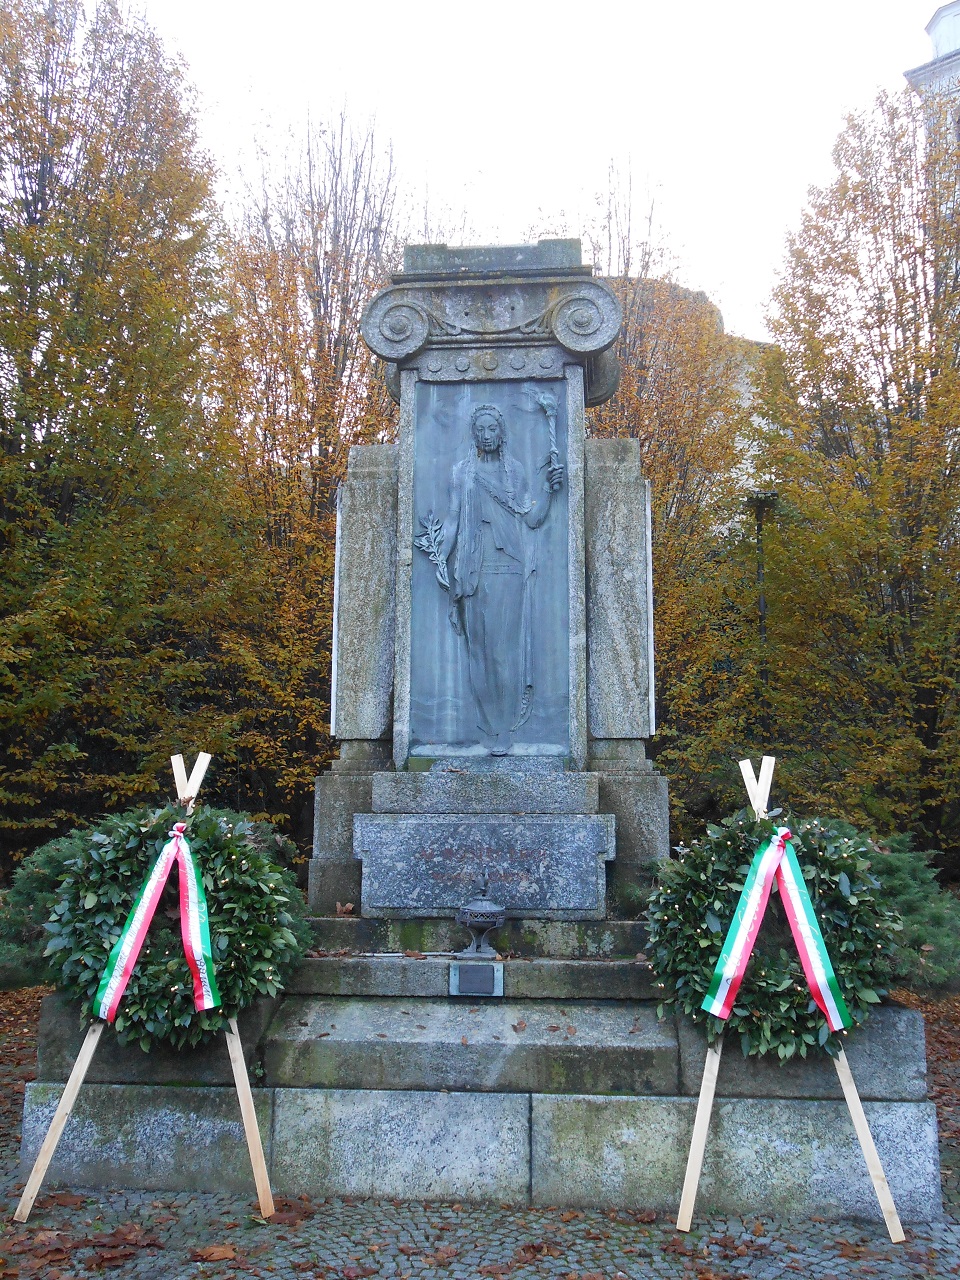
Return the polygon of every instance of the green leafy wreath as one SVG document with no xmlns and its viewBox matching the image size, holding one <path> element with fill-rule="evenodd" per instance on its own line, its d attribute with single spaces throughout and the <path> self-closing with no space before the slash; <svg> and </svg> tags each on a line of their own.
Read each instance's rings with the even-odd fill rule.
<svg viewBox="0 0 960 1280">
<path fill-rule="evenodd" d="M 802 819 L 773 810 L 767 819 L 757 820 L 752 809 L 744 809 L 717 824 L 707 824 L 707 834 L 660 867 L 660 877 L 647 906 L 649 960 L 664 992 L 659 1012 L 675 1007 L 705 1026 L 710 1043 L 724 1033 L 739 1035 L 744 1056 L 774 1052 L 784 1061 L 819 1045 L 834 1055 L 841 1046 L 840 1036 L 832 1034 L 811 996 L 778 893 L 774 887 L 733 1011 L 726 1023 L 704 1012 L 700 1005 L 707 991 L 755 852 L 773 836 L 778 825 L 787 825 L 840 987 L 854 1024 L 860 1024 L 886 993 L 882 984 L 891 974 L 895 935 L 903 927 L 898 914 L 884 906 L 879 880 L 871 873 L 871 840 L 843 823 L 816 818 Z"/>
<path fill-rule="evenodd" d="M 106 818 L 96 829 L 75 832 L 57 843 L 65 859 L 60 895 L 46 928 L 51 935 L 45 954 L 60 964 L 59 987 L 82 1003 L 85 1017 L 92 1011 L 98 986 L 109 955 L 147 873 L 165 843 L 174 822 L 187 820 L 190 848 L 201 871 L 207 901 L 213 958 L 222 1007 L 199 1013 L 194 1008 L 192 980 L 180 935 L 176 874 L 169 878 L 114 1022 L 120 1043 L 138 1043 L 146 1051 L 160 1042 L 182 1047 L 210 1040 L 258 996 L 276 996 L 310 940 L 302 898 L 291 873 L 272 863 L 270 853 L 284 844 L 270 826 L 227 811 L 198 806 L 188 820 L 182 806 L 142 809 Z"/>
</svg>

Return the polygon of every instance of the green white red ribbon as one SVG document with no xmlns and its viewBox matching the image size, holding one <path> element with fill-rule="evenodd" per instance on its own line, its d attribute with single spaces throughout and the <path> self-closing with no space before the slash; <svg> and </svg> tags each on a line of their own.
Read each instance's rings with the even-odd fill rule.
<svg viewBox="0 0 960 1280">
<path fill-rule="evenodd" d="M 182 822 L 176 824 L 145 880 L 110 955 L 96 995 L 95 1010 L 97 1016 L 113 1023 L 122 996 L 131 976 L 168 877 L 174 865 L 179 864 L 179 886 L 181 931 L 186 958 L 192 974 L 195 1006 L 198 1012 L 218 1007 L 221 1001 L 216 982 L 210 937 L 207 905 L 200 873 L 184 835 L 186 824 Z"/>
<path fill-rule="evenodd" d="M 780 827 L 773 838 L 756 852 L 707 993 L 700 1007 L 722 1020 L 729 1018 L 766 909 L 773 883 L 776 879 L 812 997 L 824 1015 L 830 1030 L 835 1032 L 852 1025 L 813 907 L 787 828 Z"/>
</svg>

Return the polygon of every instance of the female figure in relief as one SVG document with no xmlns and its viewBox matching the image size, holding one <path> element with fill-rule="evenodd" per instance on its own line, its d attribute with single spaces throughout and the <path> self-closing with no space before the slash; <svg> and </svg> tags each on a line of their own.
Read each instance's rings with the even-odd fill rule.
<svg viewBox="0 0 960 1280">
<path fill-rule="evenodd" d="M 465 638 L 470 684 L 476 705 L 478 726 L 487 737 L 491 754 L 507 754 L 515 732 L 529 716 L 533 700 L 531 597 L 536 568 L 536 548 L 530 534 L 546 521 L 554 494 L 562 488 L 564 469 L 553 449 L 541 468 L 546 474 L 541 490 L 532 498 L 523 464 L 507 450 L 504 419 L 498 407 L 483 404 L 473 411 L 470 422 L 475 449 L 452 467 L 448 513 L 441 532 L 450 596 L 449 619 L 455 630 Z"/>
</svg>

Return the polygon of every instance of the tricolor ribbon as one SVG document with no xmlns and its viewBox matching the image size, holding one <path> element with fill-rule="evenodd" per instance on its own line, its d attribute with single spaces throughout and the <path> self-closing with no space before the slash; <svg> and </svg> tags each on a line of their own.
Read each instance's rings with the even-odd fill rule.
<svg viewBox="0 0 960 1280">
<path fill-rule="evenodd" d="M 113 1023 L 118 1006 L 136 963 L 168 877 L 175 863 L 179 865 L 179 886 L 181 931 L 186 958 L 192 974 L 195 1006 L 198 1012 L 218 1007 L 221 1002 L 216 982 L 210 937 L 207 905 L 200 873 L 184 835 L 186 823 L 175 823 L 170 840 L 165 844 L 148 874 L 109 957 L 95 1000 L 96 1016 Z"/>
<path fill-rule="evenodd" d="M 824 1015 L 831 1031 L 836 1032 L 853 1024 L 841 994 L 839 986 L 787 828 L 780 827 L 773 838 L 755 854 L 707 993 L 700 1007 L 723 1021 L 730 1016 L 766 909 L 773 883 L 776 878 L 792 932 L 813 999 Z"/>
</svg>

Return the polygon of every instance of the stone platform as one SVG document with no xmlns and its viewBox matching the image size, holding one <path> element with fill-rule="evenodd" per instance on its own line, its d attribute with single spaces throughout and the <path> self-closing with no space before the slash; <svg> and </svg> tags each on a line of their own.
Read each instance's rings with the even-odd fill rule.
<svg viewBox="0 0 960 1280">
<path fill-rule="evenodd" d="M 274 1189 L 289 1195 L 357 1195 L 676 1210 L 699 1088 L 705 1042 L 686 1021 L 656 1020 L 656 986 L 646 964 L 615 949 L 637 941 L 625 921 L 579 925 L 550 921 L 513 938 L 527 953 L 503 961 L 503 998 L 449 996 L 451 955 L 343 954 L 306 960 L 283 999 L 248 1011 L 242 1028 Z M 145 1055 L 137 1048 L 120 1049 L 108 1031 L 62 1140 L 51 1176 L 78 1185 L 250 1191 L 252 1187 L 237 1104 L 223 1053 Z M 732 1044 L 723 1059 L 697 1212 L 877 1217 L 878 1210 L 832 1064 L 823 1056 L 781 1067 L 769 1060 L 745 1060 Z M 913 1011 L 887 1005 L 849 1039 L 848 1055 L 903 1221 L 936 1221 L 941 1214 L 935 1113 L 927 1098 L 922 1019 Z M 76 1011 L 53 996 L 46 1001 L 41 1022 L 38 1080 L 27 1088 L 23 1133 L 24 1165 L 32 1161 L 82 1037 Z M 316 922 L 324 944 L 392 935 L 400 922 L 348 920 Z M 548 938 L 581 958 L 537 954 Z M 421 922 L 419 941 L 438 934 L 450 921 Z"/>
</svg>

